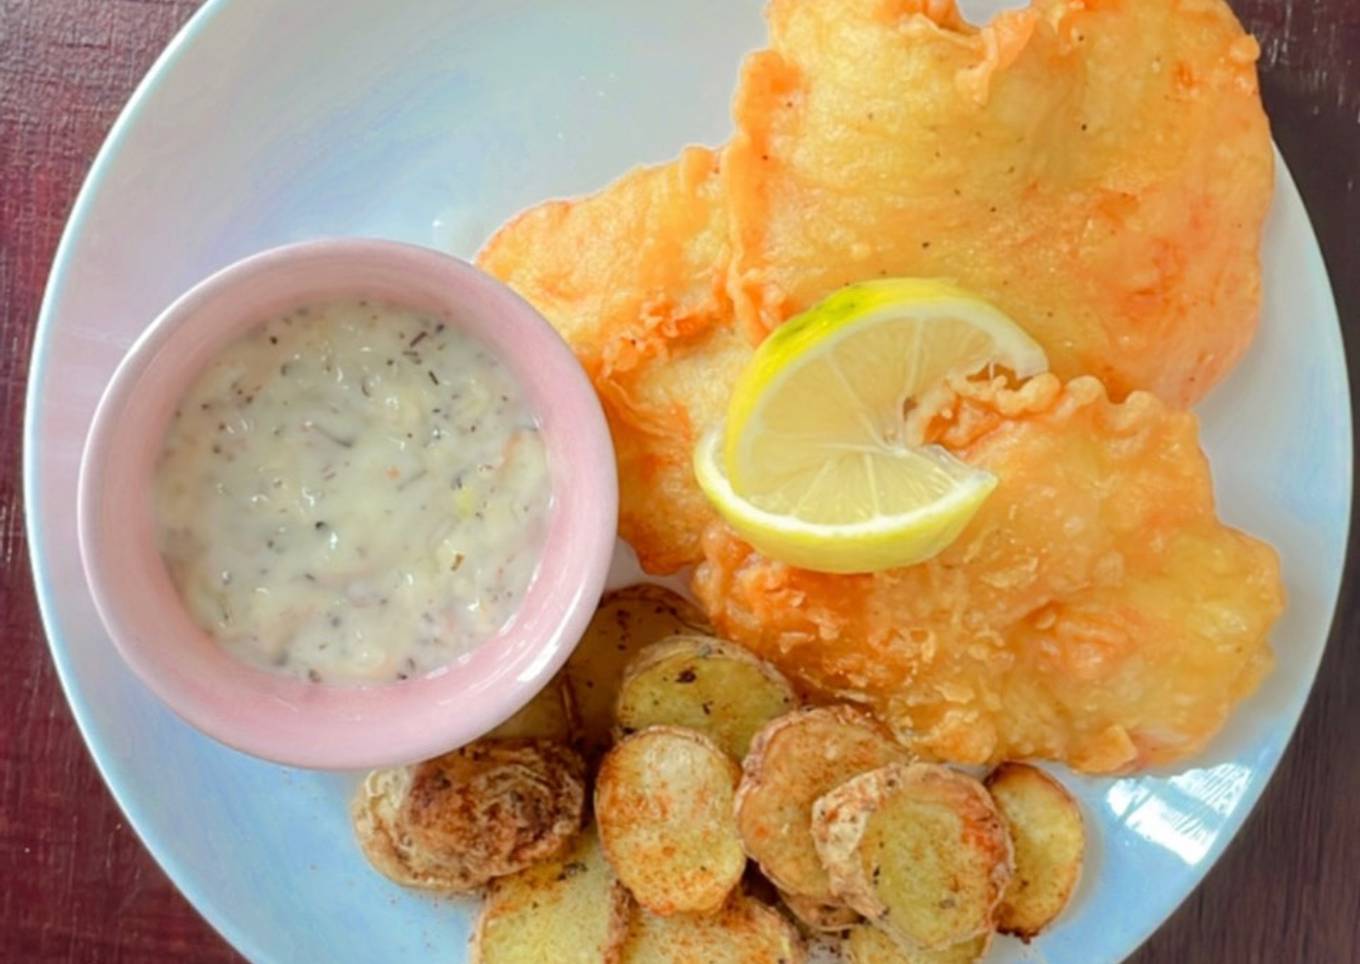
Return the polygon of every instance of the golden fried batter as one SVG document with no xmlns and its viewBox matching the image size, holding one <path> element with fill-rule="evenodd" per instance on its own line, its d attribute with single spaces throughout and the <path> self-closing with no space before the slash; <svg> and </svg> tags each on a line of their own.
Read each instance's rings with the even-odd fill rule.
<svg viewBox="0 0 1360 964">
<path fill-rule="evenodd" d="M 773 0 L 769 8 L 771 48 L 748 59 L 736 99 L 737 132 L 724 164 L 735 229 L 731 290 L 742 323 L 768 330 L 847 283 L 877 276 L 946 276 L 990 299 L 1041 342 L 1059 376 L 1098 375 L 1116 398 L 1143 388 L 1178 406 L 1196 401 L 1233 366 L 1252 338 L 1258 317 L 1260 233 L 1272 190 L 1272 149 L 1256 82 L 1257 47 L 1222 0 L 1037 0 L 1027 9 L 1004 13 L 980 31 L 961 23 L 952 3 L 938 0 Z"/>
<path fill-rule="evenodd" d="M 1178 760 L 1196 751 L 1221 727 L 1234 705 L 1252 691 L 1273 662 L 1266 635 L 1284 605 L 1274 550 L 1217 521 L 1207 463 L 1197 445 L 1196 420 L 1141 392 L 1113 404 L 1098 381 L 1085 376 L 1064 385 L 1046 374 L 1013 391 L 996 384 L 954 383 L 957 398 L 939 397 L 930 435 L 963 459 L 995 473 L 1000 484 L 959 539 L 939 557 L 915 566 L 855 577 L 806 572 L 764 559 L 718 523 L 705 534 L 706 559 L 696 572 L 695 588 L 719 631 L 825 693 L 869 700 L 910 748 L 930 758 L 969 763 L 1028 757 L 1052 757 L 1089 772 L 1117 772 Z"/>
<path fill-rule="evenodd" d="M 577 202 L 553 201 L 530 210 L 501 228 L 479 255 L 478 265 L 507 282 L 542 312 L 571 345 L 591 377 L 609 419 L 620 469 L 620 532 L 634 547 L 648 572 L 670 572 L 697 559 L 702 529 L 715 517 L 693 479 L 689 455 L 701 434 L 724 414 L 731 386 L 752 351 L 731 327 L 732 309 L 724 290 L 729 238 L 717 153 L 692 147 L 675 162 L 632 172 L 601 193 Z"/>
<path fill-rule="evenodd" d="M 732 381 L 768 329 L 845 283 L 886 275 L 936 275 L 954 278 L 996 301 L 1042 342 L 1059 375 L 1098 374 L 1118 399 L 1133 389 L 1151 389 L 1173 404 L 1191 403 L 1227 372 L 1253 337 L 1259 297 L 1258 243 L 1271 192 L 1272 154 L 1255 78 L 1256 47 L 1221 0 L 1039 0 L 978 30 L 962 22 L 951 0 L 772 0 L 771 47 L 748 58 L 734 104 L 737 134 L 723 151 L 692 148 L 671 164 L 632 172 L 592 198 L 544 204 L 516 218 L 494 237 L 478 260 L 539 308 L 573 346 L 603 399 L 618 453 L 621 495 L 620 528 L 650 572 L 669 572 L 698 560 L 700 532 L 714 517 L 694 482 L 689 460 L 694 442 L 725 410 Z"/>
<path fill-rule="evenodd" d="M 1179 759 L 1200 748 L 1271 665 L 1266 636 L 1283 603 L 1273 551 L 1218 523 L 1193 419 L 1136 390 L 1152 390 L 1173 406 L 1192 403 L 1229 370 L 1253 337 L 1259 298 L 1258 240 L 1271 192 L 1272 154 L 1255 78 L 1256 47 L 1221 0 L 1039 0 L 978 30 L 962 22 L 951 0 L 772 0 L 770 48 L 749 57 L 735 101 L 736 137 L 720 152 L 692 148 L 674 163 L 631 173 L 595 197 L 534 208 L 499 232 L 479 260 L 540 308 L 580 356 L 606 406 L 619 457 L 622 531 L 649 571 L 674 571 L 704 555 L 695 586 L 721 630 L 822 690 L 869 699 L 918 752 L 975 763 L 1011 756 L 1050 756 L 1089 771 L 1112 772 Z M 690 456 L 697 437 L 723 415 L 733 380 L 766 332 L 844 283 L 888 275 L 949 276 L 995 301 L 1043 343 L 1058 376 L 1099 375 L 1115 399 L 1095 379 L 1039 377 L 1020 389 L 961 383 L 942 395 L 932 432 L 957 455 L 998 475 L 1001 485 L 956 545 L 931 563 L 869 576 L 821 576 L 762 559 L 717 522 L 693 481 Z"/>
</svg>

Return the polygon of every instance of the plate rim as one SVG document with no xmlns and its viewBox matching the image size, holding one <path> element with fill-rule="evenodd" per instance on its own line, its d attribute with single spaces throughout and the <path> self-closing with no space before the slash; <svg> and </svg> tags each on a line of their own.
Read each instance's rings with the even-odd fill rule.
<svg viewBox="0 0 1360 964">
<path fill-rule="evenodd" d="M 40 383 L 47 364 L 59 290 L 63 287 L 77 238 L 81 235 L 95 195 L 99 193 L 109 167 L 150 94 L 162 80 L 166 70 L 183 56 L 187 48 L 231 0 L 208 0 L 191 15 L 152 62 L 117 115 L 84 176 L 54 252 L 35 324 L 25 392 L 21 466 L 26 538 L 30 571 L 43 632 L 61 690 L 86 750 L 102 782 L 137 839 L 186 902 L 231 947 L 252 962 L 267 958 L 253 936 L 195 891 L 190 883 L 192 876 L 167 846 L 163 846 L 136 804 L 117 781 L 110 779 L 105 760 L 106 748 L 90 724 L 83 701 L 73 697 L 71 671 L 63 647 L 58 644 L 53 595 L 44 573 L 46 552 L 38 531 L 40 496 L 36 487 Z"/>
<path fill-rule="evenodd" d="M 25 392 L 21 469 L 29 566 L 43 631 L 65 701 L 102 782 L 144 848 L 195 912 L 240 954 L 255 962 L 271 959 L 248 929 L 235 923 L 229 910 L 202 895 L 192 883 L 195 875 L 178 860 L 169 844 L 162 841 L 123 784 L 110 779 L 105 758 L 110 752 L 89 721 L 84 701 L 73 696 L 73 675 L 56 629 L 56 591 L 44 574 L 47 552 L 40 537 L 37 507 L 43 502 L 36 486 L 40 386 L 47 366 L 53 325 L 77 240 L 83 233 L 93 198 L 101 192 L 107 173 L 152 92 L 165 80 L 166 73 L 233 0 L 206 0 L 179 29 L 144 73 L 112 124 L 83 179 L 54 252 L 35 325 Z M 1223 855 L 1238 838 L 1292 746 L 1299 724 L 1316 688 L 1321 662 L 1334 641 L 1338 614 L 1353 556 L 1350 546 L 1355 516 L 1355 421 L 1349 406 L 1342 414 L 1346 429 L 1345 485 L 1349 494 L 1344 527 L 1347 537 L 1325 639 L 1311 668 L 1311 678 L 1265 779 L 1249 787 L 1238 806 L 1242 815 L 1236 826 L 1216 841 L 1200 866 L 1200 878 L 1167 915 L 1149 925 L 1126 951 L 1125 960 L 1146 943 L 1203 885 Z M 1327 287 L 1327 317 L 1321 319 L 1331 350 L 1342 359 L 1341 373 L 1347 396 L 1354 402 L 1354 391 L 1331 273 L 1308 206 L 1278 145 L 1271 139 L 1278 176 L 1300 204 L 1307 236 L 1313 241 L 1306 255 Z"/>
</svg>

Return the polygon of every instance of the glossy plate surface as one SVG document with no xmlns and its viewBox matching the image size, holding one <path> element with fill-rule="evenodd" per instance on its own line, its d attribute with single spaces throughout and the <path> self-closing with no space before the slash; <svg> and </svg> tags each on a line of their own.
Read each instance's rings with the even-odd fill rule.
<svg viewBox="0 0 1360 964">
<path fill-rule="evenodd" d="M 666 160 L 687 142 L 720 143 L 729 132 L 728 103 L 741 54 L 764 40 L 757 0 L 642 4 L 613 0 L 414 0 L 382 5 L 367 0 L 210 0 L 153 69 L 100 153 L 59 250 L 38 333 L 26 435 L 26 491 L 37 584 L 52 651 L 80 726 L 109 785 L 158 860 L 207 918 L 248 957 L 261 961 L 460 960 L 471 917 L 470 905 L 407 894 L 370 871 L 352 844 L 346 806 L 355 778 L 284 769 L 226 750 L 179 722 L 130 676 L 101 629 L 81 573 L 75 534 L 75 471 L 94 405 L 123 351 L 163 306 L 212 270 L 260 248 L 323 235 L 362 234 L 423 243 L 468 256 L 506 216 L 539 199 L 598 188 L 634 162 Z M 1308 692 L 1326 639 L 1342 567 L 1351 489 L 1351 437 L 1347 385 L 1337 319 L 1322 261 L 1300 200 L 1282 165 L 1265 248 L 1266 302 L 1261 334 L 1243 365 L 1200 409 L 1224 516 L 1279 547 L 1291 603 L 1275 634 L 1279 668 L 1207 751 L 1182 770 L 1117 780 L 1075 779 L 1094 839 L 1081 891 L 1061 924 L 1030 949 L 998 940 L 991 960 L 1114 961 L 1131 952 L 1194 887 L 1240 825 L 1279 760 Z M 971 2 L 973 15 L 1001 5 Z"/>
</svg>

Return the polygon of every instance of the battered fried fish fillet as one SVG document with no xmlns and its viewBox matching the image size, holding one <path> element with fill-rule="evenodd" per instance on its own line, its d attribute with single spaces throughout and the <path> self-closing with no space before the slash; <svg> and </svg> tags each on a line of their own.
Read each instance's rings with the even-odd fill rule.
<svg viewBox="0 0 1360 964">
<path fill-rule="evenodd" d="M 883 275 L 941 275 L 955 278 L 997 301 L 1040 340 L 1060 375 L 1098 374 L 1118 398 L 1135 388 L 1154 390 L 1174 405 L 1194 401 L 1231 367 L 1253 335 L 1259 296 L 1258 241 L 1271 190 L 1271 150 L 1254 77 L 1255 46 L 1221 0 L 1041 0 L 978 31 L 962 22 L 951 0 L 773 0 L 769 7 L 772 47 L 749 57 L 735 102 L 736 136 L 722 152 L 691 148 L 673 163 L 630 173 L 592 198 L 541 205 L 504 226 L 479 256 L 481 266 L 508 282 L 544 313 L 576 349 L 604 402 L 620 460 L 620 531 L 650 572 L 669 572 L 699 559 L 701 530 L 714 519 L 689 468 L 693 442 L 722 415 L 736 375 L 767 330 L 842 284 Z"/>
<path fill-rule="evenodd" d="M 1036 0 L 1026 9 L 1004 13 L 980 32 L 962 22 L 952 2 L 944 0 L 772 0 L 768 12 L 772 47 L 747 59 L 734 110 L 738 128 L 724 163 L 734 227 L 731 289 L 741 323 L 768 330 L 849 282 L 880 276 L 947 276 L 997 303 L 1042 344 L 1059 376 L 1098 375 L 1116 399 L 1142 388 L 1177 406 L 1195 402 L 1234 365 L 1254 335 L 1260 298 L 1259 243 L 1273 184 L 1273 154 L 1255 77 L 1258 47 L 1222 0 Z"/>
<path fill-rule="evenodd" d="M 1273 665 L 1266 635 L 1284 605 L 1274 550 L 1220 523 L 1215 516 L 1208 465 L 1198 446 L 1195 419 L 1141 392 L 1113 404 L 1098 381 L 1086 376 L 1064 385 L 1046 374 L 1017 389 L 956 381 L 940 399 L 928 432 L 956 455 L 997 475 L 1000 484 L 956 543 L 930 562 L 871 575 L 841 576 L 800 571 L 763 558 L 719 523 L 708 530 L 694 588 L 720 631 L 825 693 L 869 701 L 912 749 L 930 758 L 969 764 L 1032 756 L 1057 759 L 1088 772 L 1120 772 L 1181 759 L 1200 748 Z"/>
<path fill-rule="evenodd" d="M 572 346 L 593 381 L 609 419 L 620 469 L 620 533 L 634 546 L 644 567 L 651 572 L 670 572 L 699 558 L 701 532 L 715 517 L 693 479 L 689 456 L 700 435 L 724 414 L 731 386 L 752 350 L 732 326 L 733 312 L 724 288 L 729 252 L 726 208 L 718 153 L 691 147 L 676 162 L 631 172 L 601 193 L 576 202 L 553 201 L 531 209 L 506 225 L 489 241 L 477 259 L 481 267 L 504 280 L 539 309 Z"/>
</svg>

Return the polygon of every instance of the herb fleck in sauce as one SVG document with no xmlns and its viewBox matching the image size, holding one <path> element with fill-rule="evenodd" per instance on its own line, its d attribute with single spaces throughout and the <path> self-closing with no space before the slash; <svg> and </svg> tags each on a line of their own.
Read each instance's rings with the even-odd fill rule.
<svg viewBox="0 0 1360 964">
<path fill-rule="evenodd" d="M 160 547 L 175 585 L 198 623 L 233 654 L 249 663 L 315 682 L 377 681 L 407 679 L 443 666 L 494 634 L 516 611 L 532 576 L 544 537 L 549 498 L 548 458 L 535 421 L 512 375 L 485 346 L 442 321 L 400 308 L 358 301 L 309 306 L 265 323 L 226 349 L 185 395 L 167 433 L 154 484 Z"/>
</svg>

